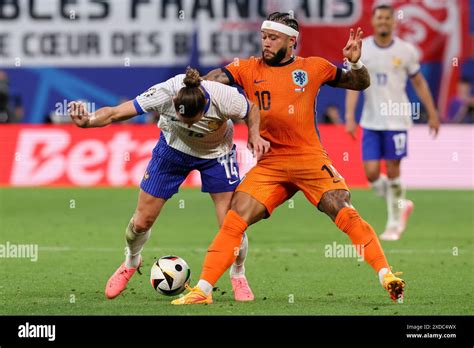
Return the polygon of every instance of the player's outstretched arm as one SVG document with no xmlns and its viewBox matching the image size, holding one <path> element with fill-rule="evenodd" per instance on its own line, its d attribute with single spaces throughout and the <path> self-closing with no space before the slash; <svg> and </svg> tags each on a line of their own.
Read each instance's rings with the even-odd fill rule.
<svg viewBox="0 0 474 348">
<path fill-rule="evenodd" d="M 356 108 L 357 103 L 360 92 L 358 91 L 349 90 L 346 92 L 345 111 L 345 118 L 346 132 L 350 134 L 354 140 L 356 137 L 356 132 L 357 126 L 355 114 Z"/>
<path fill-rule="evenodd" d="M 346 45 L 343 49 L 343 56 L 351 65 L 351 70 L 347 71 L 343 70 L 340 80 L 336 85 L 337 87 L 360 91 L 370 87 L 370 76 L 368 70 L 359 60 L 361 56 L 362 40 L 363 30 L 359 27 L 356 34 L 354 36 L 354 30 L 350 28 L 350 36 Z"/>
<path fill-rule="evenodd" d="M 411 78 L 411 81 L 416 93 L 420 99 L 424 106 L 427 111 L 428 119 L 428 125 L 431 132 L 435 138 L 439 131 L 440 126 L 440 122 L 437 110 L 434 103 L 432 95 L 429 88 L 426 80 L 421 72 L 419 72 Z"/>
<path fill-rule="evenodd" d="M 205 80 L 214 81 L 228 85 L 230 85 L 230 81 L 228 77 L 221 68 L 218 68 L 211 71 L 206 75 L 204 77 Z"/>
<path fill-rule="evenodd" d="M 258 107 L 254 104 L 248 100 L 250 109 L 247 117 L 245 121 L 247 125 L 248 129 L 248 143 L 247 147 L 252 153 L 258 159 L 264 154 L 268 152 L 270 148 L 270 143 L 264 139 L 260 135 L 260 115 Z"/>
<path fill-rule="evenodd" d="M 68 104 L 68 113 L 72 120 L 78 127 L 85 128 L 103 127 L 115 122 L 123 121 L 132 118 L 138 114 L 132 100 L 126 102 L 114 107 L 104 107 L 92 113 L 89 113 L 84 104 L 80 102 L 72 102 Z"/>
</svg>

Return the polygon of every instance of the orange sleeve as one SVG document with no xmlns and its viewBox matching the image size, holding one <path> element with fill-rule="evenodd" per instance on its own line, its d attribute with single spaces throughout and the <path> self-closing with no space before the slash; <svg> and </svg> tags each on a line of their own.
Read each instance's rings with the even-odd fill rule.
<svg viewBox="0 0 474 348">
<path fill-rule="evenodd" d="M 251 74 L 249 76 L 248 72 L 250 69 L 250 59 L 244 59 L 236 58 L 233 62 L 229 63 L 226 67 L 222 68 L 223 72 L 226 74 L 230 81 L 230 85 L 237 84 L 241 86 L 245 85 L 245 81 Z"/>
<path fill-rule="evenodd" d="M 316 72 L 316 74 L 320 79 L 321 84 L 326 84 L 333 87 L 337 85 L 342 73 L 342 69 L 337 67 L 326 59 L 319 57 L 311 57 L 311 64 L 313 68 Z"/>
</svg>

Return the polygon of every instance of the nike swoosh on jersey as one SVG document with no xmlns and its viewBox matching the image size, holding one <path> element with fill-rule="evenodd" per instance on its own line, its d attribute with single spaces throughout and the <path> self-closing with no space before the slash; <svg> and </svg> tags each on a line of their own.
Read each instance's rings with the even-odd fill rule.
<svg viewBox="0 0 474 348">
<path fill-rule="evenodd" d="M 239 180 L 232 181 L 230 180 L 228 181 L 230 185 L 232 185 L 238 182 Z"/>
<path fill-rule="evenodd" d="M 258 84 L 267 81 L 265 80 L 254 80 L 254 84 Z"/>
</svg>

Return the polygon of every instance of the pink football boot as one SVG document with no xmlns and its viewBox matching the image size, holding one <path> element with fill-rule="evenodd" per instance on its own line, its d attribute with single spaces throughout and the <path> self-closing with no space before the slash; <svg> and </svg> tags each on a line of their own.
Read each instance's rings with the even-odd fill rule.
<svg viewBox="0 0 474 348">
<path fill-rule="evenodd" d="M 235 301 L 239 301 L 243 302 L 248 301 L 253 301 L 254 299 L 254 295 L 252 291 L 249 286 L 248 282 L 245 276 L 246 275 L 234 275 L 232 276 L 231 277 L 231 282 L 234 294 Z"/>
<path fill-rule="evenodd" d="M 125 266 L 125 262 L 121 265 L 109 279 L 106 285 L 105 294 L 108 299 L 113 299 L 118 296 L 121 292 L 125 290 L 126 286 L 130 279 L 137 270 L 141 274 L 139 269 L 143 260 L 140 260 L 140 265 L 136 268 L 128 268 Z"/>
</svg>

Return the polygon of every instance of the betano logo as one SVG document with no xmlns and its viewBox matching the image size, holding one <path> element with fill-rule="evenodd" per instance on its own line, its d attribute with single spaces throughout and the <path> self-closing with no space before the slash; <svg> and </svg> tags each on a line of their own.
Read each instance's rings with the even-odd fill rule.
<svg viewBox="0 0 474 348">
<path fill-rule="evenodd" d="M 18 337 L 23 338 L 48 338 L 48 341 L 55 341 L 55 325 L 37 325 L 26 322 L 25 324 L 18 327 Z"/>
</svg>

